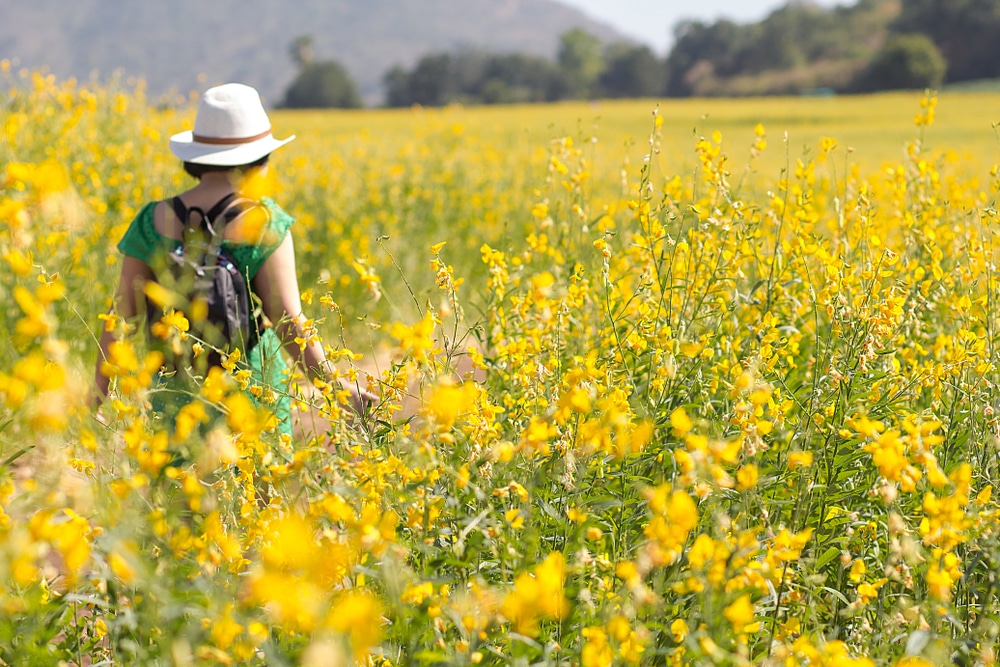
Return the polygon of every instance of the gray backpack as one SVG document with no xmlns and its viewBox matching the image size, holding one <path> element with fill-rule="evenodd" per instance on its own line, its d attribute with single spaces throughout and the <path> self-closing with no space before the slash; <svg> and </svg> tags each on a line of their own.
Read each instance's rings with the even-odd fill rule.
<svg viewBox="0 0 1000 667">
<path fill-rule="evenodd" d="M 171 202 L 174 213 L 185 225 L 184 241 L 172 252 L 160 271 L 156 272 L 156 281 L 188 301 L 181 308 L 190 321 L 189 335 L 204 342 L 207 354 L 207 367 L 221 365 L 223 355 L 238 347 L 245 354 L 257 345 L 263 326 L 263 317 L 248 275 L 243 274 L 231 253 L 222 243 L 224 225 L 258 204 L 249 200 L 237 200 L 235 194 L 229 194 L 206 212 L 198 207 L 186 207 L 179 197 L 174 197 Z M 149 324 L 156 322 L 163 314 L 162 310 L 149 303 Z M 204 302 L 205 319 L 196 322 L 191 311 L 198 311 L 198 301 Z M 176 358 L 172 366 L 179 367 Z"/>
</svg>

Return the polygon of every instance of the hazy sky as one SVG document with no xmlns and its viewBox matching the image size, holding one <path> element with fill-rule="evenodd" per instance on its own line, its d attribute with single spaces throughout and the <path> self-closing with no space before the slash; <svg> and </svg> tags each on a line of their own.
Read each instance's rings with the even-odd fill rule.
<svg viewBox="0 0 1000 667">
<path fill-rule="evenodd" d="M 560 0 L 564 3 L 576 7 L 616 28 L 624 34 L 635 38 L 655 48 L 660 54 L 665 53 L 672 39 L 671 35 L 673 26 L 682 19 L 698 19 L 709 21 L 724 17 L 741 22 L 759 21 L 772 11 L 786 4 L 786 0 Z M 853 0 L 814 0 L 822 6 L 853 5 Z"/>
</svg>

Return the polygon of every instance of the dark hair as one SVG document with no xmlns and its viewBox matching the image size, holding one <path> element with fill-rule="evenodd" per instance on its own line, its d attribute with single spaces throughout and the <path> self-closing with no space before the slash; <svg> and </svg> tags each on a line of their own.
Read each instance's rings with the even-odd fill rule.
<svg viewBox="0 0 1000 667">
<path fill-rule="evenodd" d="M 227 166 L 200 164 L 189 162 L 183 162 L 183 170 L 192 177 L 200 180 L 205 174 L 217 172 L 240 171 L 246 171 L 250 169 L 263 166 L 267 164 L 269 158 L 269 154 L 253 162 L 241 165 L 233 166 Z"/>
</svg>

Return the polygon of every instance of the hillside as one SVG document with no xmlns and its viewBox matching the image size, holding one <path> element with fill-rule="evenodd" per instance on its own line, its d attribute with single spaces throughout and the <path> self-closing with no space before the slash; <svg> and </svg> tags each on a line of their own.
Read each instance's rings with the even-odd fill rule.
<svg viewBox="0 0 1000 667">
<path fill-rule="evenodd" d="M 337 59 L 351 72 L 368 104 L 380 101 L 382 75 L 395 64 L 409 66 L 424 53 L 465 47 L 553 56 L 561 33 L 577 25 L 608 41 L 621 38 L 611 28 L 553 0 L 289 0 L 283 4 L 267 0 L 172 0 L 168 2 L 133 2 L 129 0 L 35 0 L 31 2 L 3 2 L 0 26 L 0 58 L 9 58 L 20 66 L 46 67 L 58 76 L 86 79 L 94 73 L 104 76 L 116 71 L 145 77 L 153 97 L 175 89 L 181 93 L 216 82 L 238 80 L 258 87 L 269 104 L 278 103 L 296 71 L 288 49 L 295 36 L 313 36 L 317 59 Z"/>
</svg>

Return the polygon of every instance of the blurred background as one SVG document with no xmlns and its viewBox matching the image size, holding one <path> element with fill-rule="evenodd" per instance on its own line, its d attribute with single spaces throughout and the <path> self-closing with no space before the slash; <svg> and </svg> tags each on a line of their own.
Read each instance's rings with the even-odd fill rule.
<svg viewBox="0 0 1000 667">
<path fill-rule="evenodd" d="M 1000 68 L 1000 4 L 992 0 L 862 0 L 852 3 L 767 0 L 714 0 L 695 3 L 649 0 L 302 0 L 280 3 L 263 0 L 179 0 L 169 3 L 135 3 L 122 0 L 39 0 L 29 3 L 5 2 L 0 30 L 0 57 L 15 69 L 44 67 L 58 77 L 144 79 L 150 98 L 175 105 L 213 84 L 236 80 L 256 86 L 271 107 L 312 108 L 546 102 L 575 99 L 702 96 L 823 95 L 958 85 L 991 89 Z"/>
</svg>

